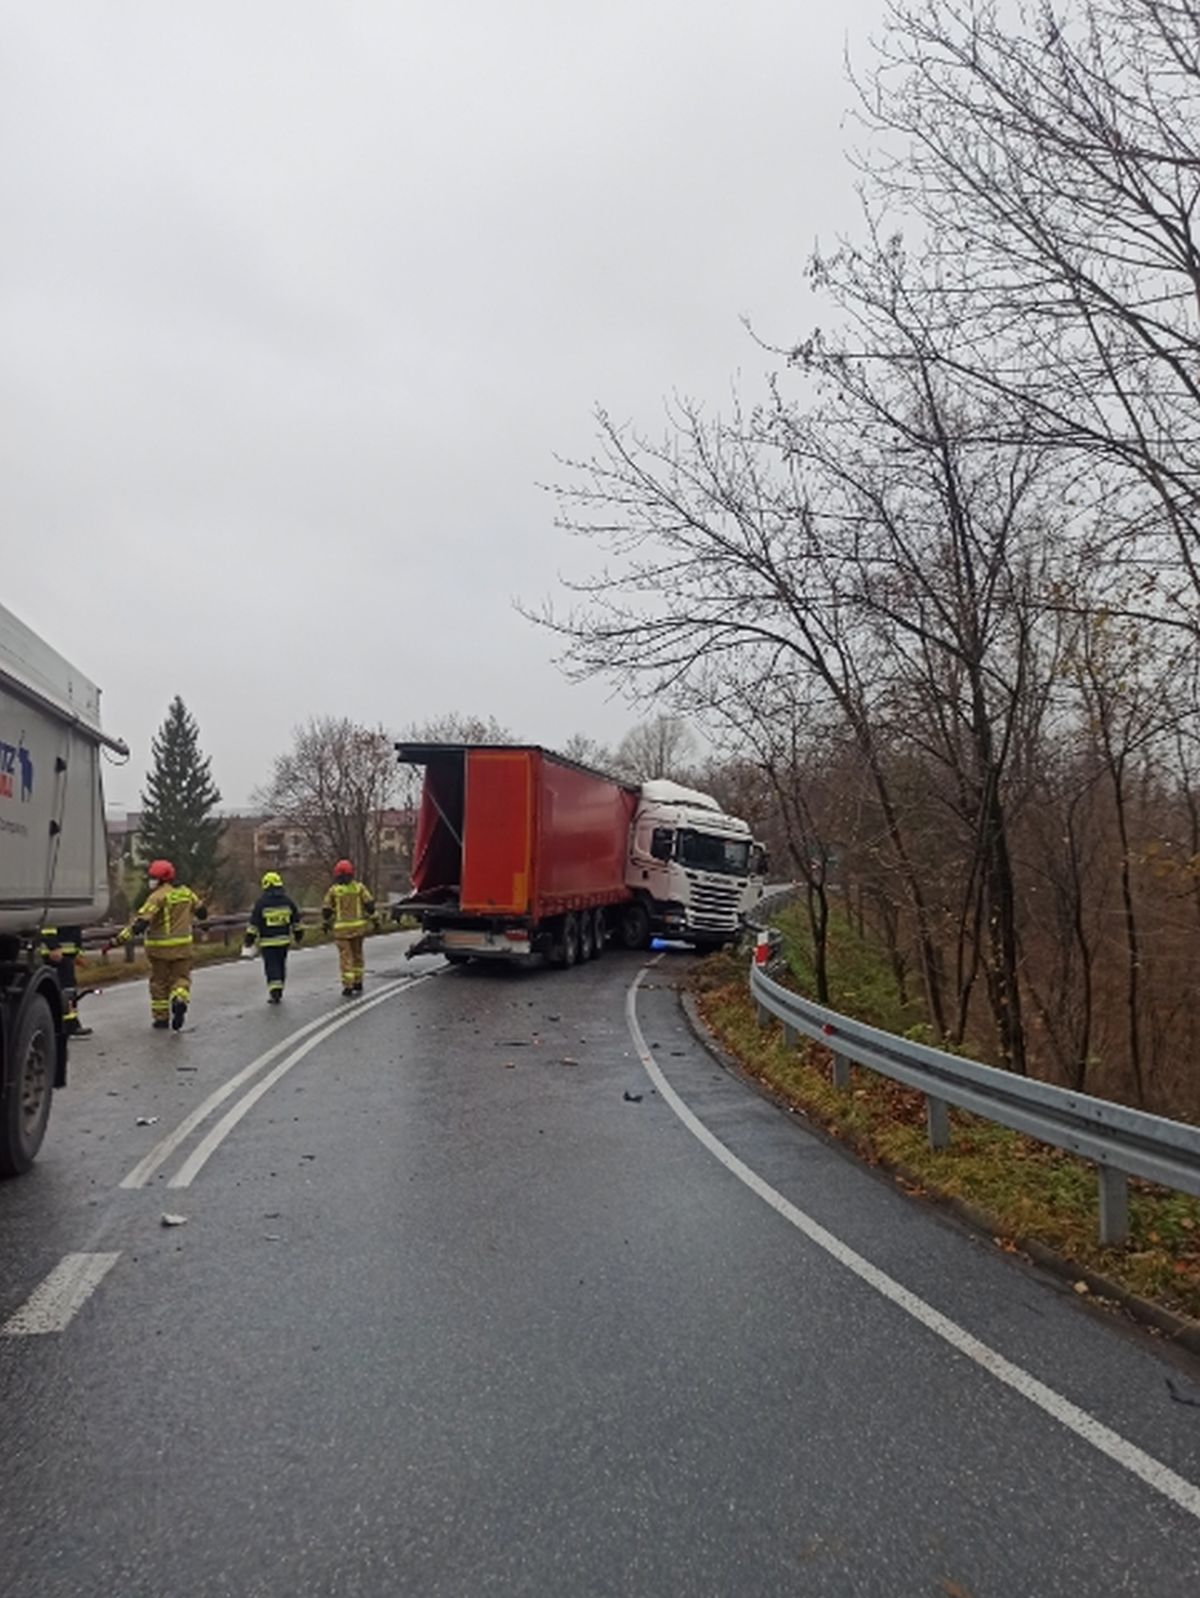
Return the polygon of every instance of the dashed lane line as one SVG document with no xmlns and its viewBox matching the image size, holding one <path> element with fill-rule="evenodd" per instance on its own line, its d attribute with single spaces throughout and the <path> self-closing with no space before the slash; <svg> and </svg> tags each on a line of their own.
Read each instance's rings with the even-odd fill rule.
<svg viewBox="0 0 1200 1598">
<path fill-rule="evenodd" d="M 1200 1520 L 1200 1488 L 986 1344 L 870 1262 L 787 1199 L 735 1155 L 700 1120 L 668 1082 L 647 1045 L 637 1017 L 637 994 L 648 967 L 644 967 L 627 990 L 626 1009 L 628 1027 L 639 1058 L 660 1096 L 695 1137 L 733 1175 L 826 1254 L 945 1343 L 1195 1519 Z"/>
</svg>

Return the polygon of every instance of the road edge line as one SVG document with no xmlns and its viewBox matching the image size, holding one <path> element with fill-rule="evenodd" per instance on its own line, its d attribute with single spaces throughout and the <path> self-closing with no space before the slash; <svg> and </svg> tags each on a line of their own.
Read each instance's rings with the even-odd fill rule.
<svg viewBox="0 0 1200 1598">
<path fill-rule="evenodd" d="M 1200 1521 L 1200 1486 L 1192 1483 L 982 1341 L 851 1248 L 779 1192 L 741 1160 L 703 1124 L 667 1080 L 646 1043 L 637 1015 L 637 994 L 649 967 L 643 967 L 627 990 L 626 1016 L 631 1038 L 643 1066 L 659 1094 L 684 1125 L 727 1170 L 831 1258 L 962 1355 L 1185 1512 Z"/>
</svg>

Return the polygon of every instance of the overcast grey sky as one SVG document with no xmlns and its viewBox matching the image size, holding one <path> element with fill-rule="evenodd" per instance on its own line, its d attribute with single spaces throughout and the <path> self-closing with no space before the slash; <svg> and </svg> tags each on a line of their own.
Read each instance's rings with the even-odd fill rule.
<svg viewBox="0 0 1200 1598">
<path fill-rule="evenodd" d="M 816 316 L 802 277 L 807 252 L 855 220 L 852 178 L 845 161 L 843 48 L 863 50 L 883 0 L 856 0 L 829 10 L 804 0 L 348 0 L 58 1 L 0 5 L 0 415 L 3 602 L 103 687 L 106 726 L 135 750 L 129 768 L 107 775 L 109 801 L 135 809 L 151 736 L 176 691 L 193 709 L 227 804 L 241 805 L 308 713 L 342 713 L 395 728 L 451 710 L 495 716 L 535 742 L 560 743 L 575 730 L 614 740 L 638 715 L 599 685 L 569 686 L 552 666 L 553 642 L 514 613 L 511 598 L 539 599 L 583 552 L 553 529 L 553 502 L 535 486 L 555 475 L 553 454 L 587 451 L 594 405 L 653 426 L 671 389 L 722 405 L 736 376 L 751 391 L 768 365 L 738 319 L 783 342 L 808 330 Z"/>
</svg>

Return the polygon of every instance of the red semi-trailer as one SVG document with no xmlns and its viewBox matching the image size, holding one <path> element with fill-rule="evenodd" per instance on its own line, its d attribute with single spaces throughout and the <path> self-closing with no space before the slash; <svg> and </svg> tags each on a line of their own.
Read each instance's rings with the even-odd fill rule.
<svg viewBox="0 0 1200 1598">
<path fill-rule="evenodd" d="M 633 896 L 625 881 L 630 825 L 638 803 L 637 790 L 537 746 L 499 746 L 398 743 L 399 760 L 424 767 L 425 774 L 414 845 L 412 896 L 397 908 L 418 915 L 425 935 L 411 952 L 441 951 L 453 964 L 475 957 L 517 960 L 541 954 L 560 967 L 598 956 Z"/>
</svg>

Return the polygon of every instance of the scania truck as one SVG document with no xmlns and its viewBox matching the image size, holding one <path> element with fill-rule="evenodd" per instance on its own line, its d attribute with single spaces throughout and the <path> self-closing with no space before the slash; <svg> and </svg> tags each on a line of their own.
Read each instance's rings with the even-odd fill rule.
<svg viewBox="0 0 1200 1598">
<path fill-rule="evenodd" d="M 20 1174 L 30 1167 L 44 1139 L 53 1090 L 66 1084 L 67 1041 L 56 971 L 38 958 L 39 930 L 47 924 L 81 926 L 102 920 L 110 900 L 100 765 L 102 745 L 127 756 L 126 746 L 101 731 L 98 689 L 8 611 L 0 606 L 0 1177 Z"/>
<path fill-rule="evenodd" d="M 419 918 L 424 935 L 410 952 L 442 951 L 455 964 L 472 957 L 517 960 L 540 956 L 558 967 L 598 956 L 612 939 L 629 948 L 646 947 L 655 936 L 708 948 L 732 941 L 762 890 L 761 855 L 744 820 L 726 815 L 711 797 L 669 782 L 630 784 L 534 745 L 467 745 L 398 743 L 399 760 L 425 768 L 412 867 L 413 894 L 394 908 Z"/>
</svg>

